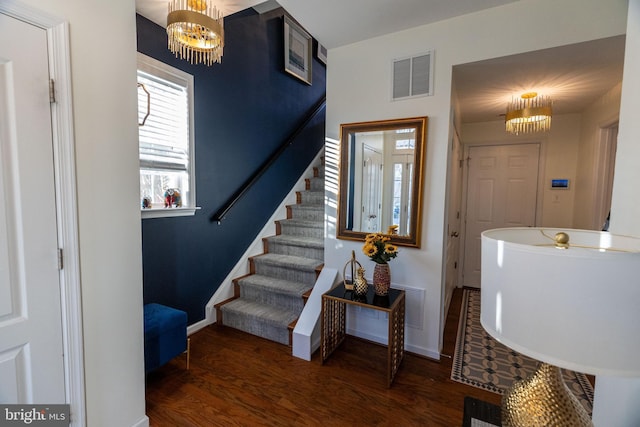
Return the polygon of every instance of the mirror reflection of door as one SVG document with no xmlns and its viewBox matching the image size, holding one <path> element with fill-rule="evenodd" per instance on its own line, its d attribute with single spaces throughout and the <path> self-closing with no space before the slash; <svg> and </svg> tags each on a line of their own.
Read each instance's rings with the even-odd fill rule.
<svg viewBox="0 0 640 427">
<path fill-rule="evenodd" d="M 337 237 L 352 240 L 364 240 L 368 233 L 394 234 L 389 237 L 394 244 L 419 248 L 420 218 L 424 154 L 426 145 L 427 117 L 413 118 L 371 122 L 365 122 L 341 125 L 340 169 Z"/>
<path fill-rule="evenodd" d="M 356 166 L 362 164 L 361 179 L 361 191 L 354 194 L 354 206 L 361 206 L 360 209 L 356 208 L 354 214 L 354 223 L 359 231 L 368 233 L 379 232 L 387 232 L 390 225 L 397 225 L 397 235 L 409 235 L 410 225 L 412 185 L 414 178 L 415 144 L 415 128 L 376 132 L 358 133 L 355 140 L 361 147 L 361 162 L 356 154 Z"/>
<path fill-rule="evenodd" d="M 371 233 L 380 231 L 380 224 L 382 213 L 382 204 L 381 197 L 382 193 L 383 171 L 383 157 L 381 153 L 370 146 L 363 144 L 362 196 L 362 215 L 360 219 L 360 230 Z"/>
<path fill-rule="evenodd" d="M 397 234 L 401 235 L 405 235 L 409 233 L 412 201 L 411 201 L 413 177 L 413 168 L 415 157 L 415 141 L 416 135 L 415 128 L 405 128 L 386 133 L 385 140 L 391 143 L 386 145 L 393 147 L 391 154 L 393 169 L 392 174 L 393 178 L 392 201 L 387 205 L 391 206 L 391 219 L 388 223 L 398 226 Z"/>
<path fill-rule="evenodd" d="M 410 225 L 410 211 L 412 190 L 411 185 L 413 181 L 413 154 L 395 154 L 393 157 L 393 199 L 391 205 L 391 223 L 398 226 L 398 234 L 403 235 L 407 235 Z"/>
</svg>

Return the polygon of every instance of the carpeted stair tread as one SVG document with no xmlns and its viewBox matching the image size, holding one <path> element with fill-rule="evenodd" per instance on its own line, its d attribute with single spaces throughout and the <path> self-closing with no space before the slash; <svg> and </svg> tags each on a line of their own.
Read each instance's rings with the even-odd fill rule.
<svg viewBox="0 0 640 427">
<path fill-rule="evenodd" d="M 302 297 L 305 292 L 309 290 L 309 285 L 303 283 L 285 280 L 257 274 L 253 274 L 245 277 L 238 281 L 241 286 L 247 286 L 247 285 L 264 288 L 278 293 L 295 295 Z"/>
<path fill-rule="evenodd" d="M 316 204 L 318 205 L 307 205 L 298 204 L 296 205 L 291 205 L 290 207 L 291 209 L 301 211 L 318 212 L 320 211 L 324 213 L 324 205 Z"/>
<path fill-rule="evenodd" d="M 310 179 L 309 180 L 309 190 L 312 191 L 317 191 L 324 190 L 324 184 L 325 186 L 324 177 L 315 177 Z"/>
<path fill-rule="evenodd" d="M 321 265 L 323 261 L 319 260 L 296 256 L 267 253 L 254 257 L 255 262 L 260 262 L 272 266 L 282 266 L 291 269 L 305 271 L 315 271 L 317 267 Z"/>
<path fill-rule="evenodd" d="M 299 312 L 275 307 L 240 298 L 226 303 L 221 308 L 225 325 L 231 327 L 274 341 L 287 345 L 289 344 L 289 334 L 288 325 L 295 320 L 299 316 Z"/>
<path fill-rule="evenodd" d="M 308 221 L 296 219 L 286 219 L 278 221 L 280 232 L 280 234 L 302 236 L 320 238 L 324 238 L 324 224 L 317 221 Z"/>
<path fill-rule="evenodd" d="M 317 237 L 288 234 L 281 234 L 263 239 L 266 243 L 265 248 L 267 252 L 275 254 L 299 256 L 313 259 L 324 260 L 324 247 L 323 243 L 324 239 Z"/>
<path fill-rule="evenodd" d="M 316 210 L 307 209 L 291 208 L 290 210 L 291 214 L 291 218 L 293 218 L 310 221 L 319 222 L 324 218 L 324 211 L 319 208 Z"/>
<path fill-rule="evenodd" d="M 305 191 L 301 193 L 301 198 L 303 203 L 310 206 L 320 206 L 324 208 L 324 198 L 325 194 L 324 191 Z"/>
<path fill-rule="evenodd" d="M 240 298 L 232 301 L 222 306 L 223 313 L 230 312 L 241 313 L 249 317 L 260 320 L 266 323 L 273 325 L 287 327 L 291 322 L 297 318 L 299 314 L 294 311 L 264 305 L 253 301 Z"/>
<path fill-rule="evenodd" d="M 297 226 L 313 228 L 323 228 L 324 224 L 321 222 L 316 221 L 312 220 L 307 220 L 295 218 L 288 218 L 286 219 L 278 220 L 279 222 L 284 223 L 284 222 L 297 225 Z"/>
<path fill-rule="evenodd" d="M 324 205 L 318 203 L 314 204 L 308 203 L 304 203 L 306 204 L 295 204 L 290 206 L 291 208 L 295 208 L 301 210 L 317 211 L 320 210 L 324 211 Z"/>
<path fill-rule="evenodd" d="M 288 244 L 293 246 L 318 248 L 322 249 L 324 246 L 324 238 L 319 238 L 290 235 L 282 234 L 280 235 L 271 236 L 266 238 L 270 242 L 277 242 L 283 244 Z"/>
</svg>

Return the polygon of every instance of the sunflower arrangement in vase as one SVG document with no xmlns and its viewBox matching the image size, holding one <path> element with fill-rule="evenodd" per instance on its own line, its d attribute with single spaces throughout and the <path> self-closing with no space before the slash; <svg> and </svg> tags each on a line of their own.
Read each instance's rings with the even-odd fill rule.
<svg viewBox="0 0 640 427">
<path fill-rule="evenodd" d="M 382 296 L 387 296 L 390 285 L 390 271 L 388 263 L 391 259 L 396 258 L 398 253 L 398 248 L 390 242 L 391 238 L 389 234 L 375 233 L 367 234 L 362 250 L 364 254 L 368 256 L 371 260 L 375 262 L 375 266 L 373 276 L 373 282 L 376 294 Z"/>
</svg>

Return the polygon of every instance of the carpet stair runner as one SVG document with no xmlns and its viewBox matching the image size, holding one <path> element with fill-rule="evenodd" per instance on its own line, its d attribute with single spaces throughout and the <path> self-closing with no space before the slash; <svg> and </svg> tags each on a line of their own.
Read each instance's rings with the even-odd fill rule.
<svg viewBox="0 0 640 427">
<path fill-rule="evenodd" d="M 234 286 L 234 297 L 217 305 L 217 323 L 290 346 L 292 330 L 302 310 L 307 297 L 314 285 L 323 265 L 324 255 L 324 166 L 314 167 L 314 176 L 305 180 L 307 190 L 297 193 L 297 204 L 287 206 L 287 218 L 276 222 L 276 235 L 263 238 L 264 253 L 249 259 L 249 274 L 233 280 Z"/>
</svg>

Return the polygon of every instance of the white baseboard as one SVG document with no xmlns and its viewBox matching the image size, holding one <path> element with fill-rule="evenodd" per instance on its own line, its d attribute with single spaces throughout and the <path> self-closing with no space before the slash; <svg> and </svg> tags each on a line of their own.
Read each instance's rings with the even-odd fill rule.
<svg viewBox="0 0 640 427">
<path fill-rule="evenodd" d="M 440 361 L 441 357 L 441 353 L 437 351 L 431 350 L 426 348 L 408 344 L 405 341 L 405 351 L 422 356 L 431 359 L 435 361 Z"/>
<path fill-rule="evenodd" d="M 132 425 L 132 427 L 149 427 L 149 418 L 145 415 L 144 417 L 139 420 L 139 421 Z"/>
<path fill-rule="evenodd" d="M 187 327 L 187 334 L 188 336 L 204 328 L 209 325 L 213 324 L 216 321 L 211 321 L 210 319 L 206 318 L 202 320 Z"/>
<path fill-rule="evenodd" d="M 441 356 L 440 352 L 432 350 L 422 347 L 414 345 L 408 344 L 405 340 L 405 351 L 409 352 L 435 360 L 435 361 L 439 361 Z M 369 341 L 383 345 L 387 346 L 388 337 L 370 334 L 357 331 L 351 328 L 347 328 L 346 333 L 353 336 Z"/>
</svg>

